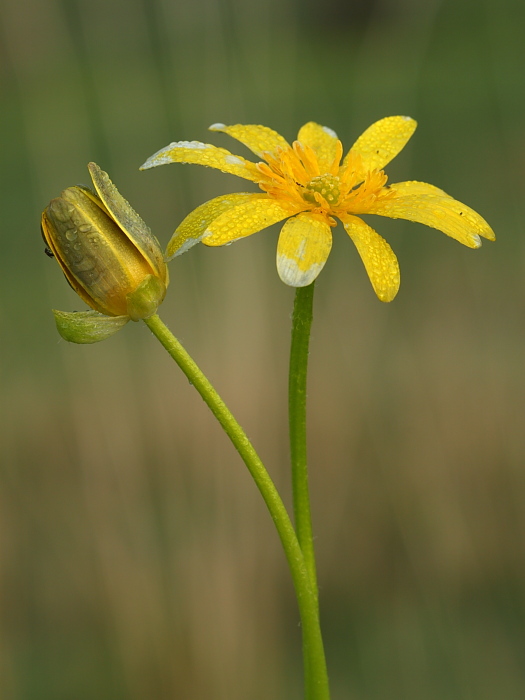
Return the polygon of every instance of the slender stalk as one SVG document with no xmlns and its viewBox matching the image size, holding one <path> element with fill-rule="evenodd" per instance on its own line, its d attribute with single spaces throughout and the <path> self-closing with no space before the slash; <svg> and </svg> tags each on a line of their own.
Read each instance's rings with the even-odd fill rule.
<svg viewBox="0 0 525 700">
<path fill-rule="evenodd" d="M 326 664 L 318 614 L 317 597 L 312 588 L 310 577 L 296 534 L 285 507 L 264 465 L 243 430 L 208 380 L 190 356 L 156 313 L 144 321 L 199 393 L 221 425 L 240 455 L 251 474 L 266 504 L 278 532 L 290 569 L 298 603 L 303 635 L 303 649 L 305 656 L 305 678 L 306 696 L 308 700 L 330 700 Z"/>
<path fill-rule="evenodd" d="M 289 422 L 294 514 L 297 536 L 305 561 L 314 595 L 318 596 L 316 568 L 310 507 L 307 460 L 306 424 L 307 368 L 308 362 L 310 331 L 312 322 L 313 308 L 314 283 L 296 290 L 293 315 L 289 373 Z"/>
</svg>

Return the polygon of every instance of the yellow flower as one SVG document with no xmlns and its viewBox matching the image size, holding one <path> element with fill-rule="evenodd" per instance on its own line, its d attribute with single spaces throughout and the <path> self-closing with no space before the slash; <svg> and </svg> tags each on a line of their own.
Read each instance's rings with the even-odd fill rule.
<svg viewBox="0 0 525 700">
<path fill-rule="evenodd" d="M 57 198 L 51 201 L 42 214 L 42 233 L 48 247 L 46 252 L 55 257 L 71 287 L 93 311 L 80 313 L 54 312 L 59 331 L 67 340 L 85 343 L 98 341 L 110 335 L 131 319 L 135 321 L 152 316 L 164 298 L 168 282 L 168 272 L 159 243 L 142 220 L 118 191 L 105 172 L 91 162 L 88 166 L 96 192 L 84 186 L 69 187 Z"/>
<path fill-rule="evenodd" d="M 416 128 L 416 122 L 408 117 L 396 116 L 385 118 L 371 125 L 358 139 L 342 161 L 343 147 L 333 130 L 310 122 L 303 126 L 292 146 L 275 131 L 260 125 L 211 125 L 210 130 L 223 132 L 239 140 L 264 161 L 253 163 L 224 149 L 196 141 L 172 143 L 149 158 L 140 169 L 145 169 L 172 162 L 195 163 L 215 168 L 257 183 L 263 193 L 239 193 L 218 197 L 198 207 L 179 226 L 167 247 L 167 258 L 181 254 L 200 241 L 210 246 L 220 246 L 250 235 L 282 220 L 288 219 L 281 230 L 277 250 L 277 266 L 280 277 L 287 284 L 294 287 L 306 286 L 313 282 L 325 264 L 332 245 L 331 228 L 336 225 L 335 216 L 340 220 L 358 250 L 376 294 L 381 301 L 389 302 L 397 295 L 400 279 L 398 260 L 387 242 L 357 215 L 370 214 L 412 220 L 435 228 L 474 249 L 481 245 L 480 236 L 494 241 L 494 233 L 484 219 L 471 209 L 430 184 L 412 181 L 387 185 L 387 177 L 383 169 L 403 148 Z"/>
</svg>

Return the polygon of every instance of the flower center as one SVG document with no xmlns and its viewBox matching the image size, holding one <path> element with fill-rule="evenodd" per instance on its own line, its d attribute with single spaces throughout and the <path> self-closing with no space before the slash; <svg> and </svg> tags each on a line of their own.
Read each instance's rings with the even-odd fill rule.
<svg viewBox="0 0 525 700">
<path fill-rule="evenodd" d="M 321 204 L 322 202 L 319 197 L 316 197 L 316 193 L 322 197 L 330 207 L 338 204 L 341 192 L 340 189 L 340 180 L 338 176 L 327 173 L 311 179 L 306 186 L 302 194 L 303 198 L 308 202 L 314 204 Z"/>
</svg>

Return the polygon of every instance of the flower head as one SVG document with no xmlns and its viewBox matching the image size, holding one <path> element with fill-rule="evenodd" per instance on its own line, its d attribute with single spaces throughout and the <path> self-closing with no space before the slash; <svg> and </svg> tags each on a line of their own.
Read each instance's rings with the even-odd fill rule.
<svg viewBox="0 0 525 700">
<path fill-rule="evenodd" d="M 51 201 L 42 214 L 42 233 L 48 247 L 46 252 L 55 257 L 71 287 L 94 311 L 74 314 L 55 312 L 58 328 L 64 337 L 75 342 L 94 342 L 110 335 L 131 319 L 136 321 L 152 315 L 164 298 L 168 282 L 168 273 L 159 244 L 146 225 L 117 190 L 106 173 L 93 163 L 88 165 L 96 192 L 84 186 L 69 187 L 57 198 Z"/>
<path fill-rule="evenodd" d="M 262 161 L 254 163 L 215 146 L 194 141 L 175 142 L 153 155 L 143 164 L 142 169 L 173 162 L 195 163 L 219 169 L 256 183 L 263 193 L 240 193 L 218 197 L 198 207 L 178 227 L 167 248 L 167 259 L 184 252 L 199 241 L 211 246 L 220 246 L 250 235 L 286 218 L 278 240 L 277 267 L 281 279 L 290 286 L 301 287 L 313 282 L 325 264 L 332 245 L 332 229 L 339 219 L 358 250 L 378 298 L 389 302 L 396 296 L 400 281 L 397 258 L 386 241 L 359 217 L 364 213 L 416 221 L 437 229 L 471 248 L 480 247 L 482 237 L 494 240 L 494 233 L 482 217 L 438 188 L 426 183 L 411 181 L 387 185 L 388 178 L 383 169 L 403 148 L 416 128 L 416 122 L 408 117 L 396 116 L 385 118 L 371 125 L 358 139 L 343 159 L 343 148 L 334 131 L 313 122 L 304 125 L 292 145 L 276 132 L 261 125 L 212 125 L 210 129 L 228 134 L 250 148 Z"/>
</svg>

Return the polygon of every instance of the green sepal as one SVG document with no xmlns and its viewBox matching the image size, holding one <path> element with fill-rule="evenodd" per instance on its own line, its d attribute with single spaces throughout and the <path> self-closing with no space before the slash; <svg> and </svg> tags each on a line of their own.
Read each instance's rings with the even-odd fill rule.
<svg viewBox="0 0 525 700">
<path fill-rule="evenodd" d="M 141 283 L 136 290 L 126 295 L 127 309 L 130 318 L 135 322 L 153 315 L 164 298 L 166 291 L 166 287 L 162 281 L 157 277 L 149 274 Z"/>
<path fill-rule="evenodd" d="M 128 316 L 109 316 L 101 314 L 94 310 L 82 312 L 66 312 L 54 310 L 53 311 L 58 332 L 66 341 L 81 344 L 89 344 L 101 341 L 109 337 L 118 331 L 130 320 Z"/>
</svg>

